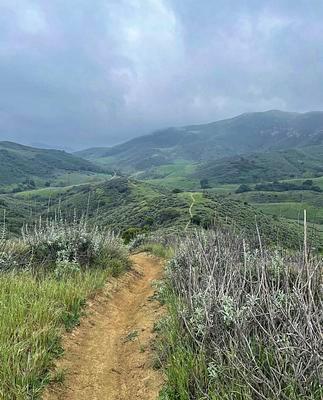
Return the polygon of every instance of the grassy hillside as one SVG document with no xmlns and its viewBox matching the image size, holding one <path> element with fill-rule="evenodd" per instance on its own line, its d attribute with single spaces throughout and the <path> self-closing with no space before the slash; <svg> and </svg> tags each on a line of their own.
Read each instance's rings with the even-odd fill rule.
<svg viewBox="0 0 323 400">
<path fill-rule="evenodd" d="M 296 224 L 291 223 L 283 218 L 272 217 L 244 202 L 233 198 L 232 199 L 214 194 L 185 192 L 176 193 L 161 187 L 132 179 L 116 178 L 112 180 L 98 184 L 76 186 L 65 190 L 51 189 L 32 191 L 15 195 L 14 200 L 33 207 L 34 215 L 40 215 L 49 216 L 54 216 L 59 208 L 64 215 L 73 218 L 75 211 L 77 214 L 86 213 L 91 222 L 103 226 L 107 225 L 124 233 L 129 229 L 137 228 L 137 232 L 154 231 L 164 229 L 171 229 L 181 233 L 185 228 L 192 229 L 198 226 L 212 226 L 213 224 L 232 227 L 238 231 L 242 231 L 250 237 L 255 238 L 255 228 L 257 223 L 265 241 L 285 243 L 297 247 L 301 239 L 300 232 Z M 192 215 L 188 212 L 192 202 L 192 194 L 195 202 L 191 208 Z"/>
<path fill-rule="evenodd" d="M 193 177 L 199 179 L 208 179 L 210 184 L 223 183 L 248 183 L 269 181 L 299 177 L 323 176 L 323 145 L 280 151 L 274 151 L 262 153 L 254 153 L 249 155 L 232 157 L 208 162 L 200 165 L 194 173 Z"/>
<path fill-rule="evenodd" d="M 120 145 L 110 148 L 98 148 L 90 149 L 76 153 L 79 156 L 127 171 L 141 171 L 149 168 L 172 163 L 179 159 L 194 162 L 199 162 L 255 152 L 262 152 L 268 150 L 277 150 L 323 144 L 323 112 L 315 112 L 302 114 L 277 111 L 268 111 L 268 112 L 244 114 L 234 118 L 203 125 L 199 125 L 161 130 L 149 135 L 139 137 Z"/>
<path fill-rule="evenodd" d="M 77 174 L 80 181 L 84 181 L 86 177 L 105 172 L 101 169 L 88 161 L 62 151 L 56 150 L 39 149 L 10 142 L 0 142 L 0 189 L 3 191 L 17 191 L 31 189 L 37 186 L 41 186 L 55 184 L 69 180 L 71 183 L 77 183 Z"/>
<path fill-rule="evenodd" d="M 307 209 L 307 218 L 309 222 L 309 228 L 313 234 L 320 238 L 320 246 L 323 250 L 323 193 L 316 190 L 298 190 L 268 191 L 256 190 L 257 185 L 253 184 L 248 185 L 251 191 L 240 193 L 235 193 L 239 187 L 239 184 L 218 184 L 207 191 L 221 198 L 222 196 L 224 203 L 228 199 L 235 199 L 250 204 L 263 212 L 276 218 L 283 218 L 294 223 L 303 224 L 303 217 L 304 209 Z M 304 179 L 292 179 L 288 180 L 280 181 L 282 187 L 290 185 L 303 188 Z M 323 177 L 313 178 L 311 179 L 313 187 L 323 189 Z"/>
</svg>

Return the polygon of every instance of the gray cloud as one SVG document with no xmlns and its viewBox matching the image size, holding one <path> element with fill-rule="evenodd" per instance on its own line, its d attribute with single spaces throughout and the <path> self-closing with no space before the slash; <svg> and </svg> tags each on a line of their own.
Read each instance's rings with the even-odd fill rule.
<svg viewBox="0 0 323 400">
<path fill-rule="evenodd" d="M 264 0 L 202 0 L 78 0 L 71 2 L 59 0 L 0 0 L 0 138 L 30 143 L 36 142 L 71 146 L 75 148 L 116 143 L 161 127 L 211 121 L 244 112 L 277 108 L 287 110 L 304 111 L 323 108 L 323 3 L 319 0 L 274 0 L 269 2 Z"/>
</svg>

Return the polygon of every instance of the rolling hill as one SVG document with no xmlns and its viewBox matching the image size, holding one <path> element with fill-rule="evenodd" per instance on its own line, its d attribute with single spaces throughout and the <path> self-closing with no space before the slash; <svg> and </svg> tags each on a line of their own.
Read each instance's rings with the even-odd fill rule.
<svg viewBox="0 0 323 400">
<path fill-rule="evenodd" d="M 316 177 L 323 176 L 323 145 L 276 151 L 269 151 L 262 153 L 256 153 L 231 157 L 209 161 L 198 166 L 196 170 L 192 175 L 193 177 L 201 180 L 206 178 L 212 186 L 217 183 L 252 183 L 270 181 L 281 179 Z"/>
<path fill-rule="evenodd" d="M 40 149 L 22 145 L 11 142 L 0 142 L 0 188 L 15 188 L 17 184 L 23 185 L 27 187 L 39 183 L 41 186 L 59 176 L 66 173 L 78 172 L 85 173 L 98 173 L 103 172 L 102 168 L 95 165 L 88 161 L 60 150 L 54 150 Z"/>
<path fill-rule="evenodd" d="M 149 135 L 138 137 L 120 145 L 110 148 L 95 148 L 77 152 L 76 155 L 98 163 L 115 167 L 128 172 L 141 171 L 154 167 L 173 163 L 179 160 L 201 163 L 210 160 L 216 160 L 221 158 L 272 150 L 282 150 L 323 144 L 323 112 L 292 113 L 273 110 L 273 111 L 243 114 L 234 118 L 203 125 L 195 125 L 177 128 L 169 128 L 157 131 Z"/>
<path fill-rule="evenodd" d="M 15 209 L 17 215 L 19 208 L 19 202 L 23 206 L 29 205 L 34 216 L 41 215 L 47 217 L 56 216 L 59 209 L 65 217 L 73 219 L 75 214 L 86 214 L 90 222 L 103 226 L 108 226 L 118 231 L 123 232 L 130 228 L 135 228 L 140 231 L 148 231 L 169 230 L 182 233 L 189 220 L 191 228 L 214 225 L 234 228 L 249 237 L 254 238 L 256 220 L 264 241 L 286 243 L 286 245 L 297 246 L 301 237 L 298 227 L 283 218 L 273 218 L 245 202 L 236 199 L 204 193 L 182 192 L 178 193 L 144 182 L 123 177 L 118 177 L 108 181 L 100 183 L 75 186 L 64 190 L 52 188 L 16 194 L 11 197 L 17 205 Z M 192 217 L 190 216 L 189 209 L 192 202 L 192 193 L 195 199 L 191 209 Z"/>
</svg>

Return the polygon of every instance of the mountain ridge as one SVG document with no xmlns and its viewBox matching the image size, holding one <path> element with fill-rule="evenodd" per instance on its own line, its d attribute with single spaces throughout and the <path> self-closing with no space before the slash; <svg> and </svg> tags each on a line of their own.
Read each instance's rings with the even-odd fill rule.
<svg viewBox="0 0 323 400">
<path fill-rule="evenodd" d="M 68 153 L 62 150 L 48 149 L 42 149 L 24 145 L 9 141 L 0 141 L 0 186 L 22 183 L 23 179 L 31 181 L 35 179 L 49 180 L 53 177 L 60 173 L 84 171 L 94 173 L 101 172 L 101 168 L 84 159 Z"/>
<path fill-rule="evenodd" d="M 192 125 L 181 127 L 172 127 L 156 131 L 150 134 L 134 138 L 124 143 L 113 147 L 88 149 L 74 153 L 79 156 L 98 163 L 117 167 L 127 171 L 133 171 L 144 170 L 150 167 L 172 163 L 179 158 L 192 162 L 200 162 L 243 154 L 272 150 L 278 150 L 323 144 L 323 112 L 319 111 L 304 113 L 296 113 L 271 110 L 266 112 L 246 113 L 235 117 L 206 124 Z"/>
</svg>

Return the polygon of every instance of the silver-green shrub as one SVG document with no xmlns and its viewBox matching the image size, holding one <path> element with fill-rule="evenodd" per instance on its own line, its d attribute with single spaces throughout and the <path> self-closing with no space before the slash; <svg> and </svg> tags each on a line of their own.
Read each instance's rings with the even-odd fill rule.
<svg viewBox="0 0 323 400">
<path fill-rule="evenodd" d="M 22 232 L 22 242 L 29 248 L 35 263 L 49 264 L 64 263 L 70 262 L 79 265 L 83 267 L 87 267 L 101 264 L 115 258 L 126 258 L 127 254 L 127 250 L 119 236 L 108 230 L 101 230 L 97 227 L 89 226 L 84 219 L 70 223 L 62 219 L 60 220 L 53 220 L 39 223 L 31 228 L 25 226 Z"/>
<path fill-rule="evenodd" d="M 189 337 L 196 354 L 205 354 L 208 379 L 203 383 L 193 376 L 191 384 L 206 399 L 320 399 L 322 395 L 323 371 L 323 339 L 322 324 L 323 320 L 322 291 L 323 264 L 321 259 L 314 257 L 305 258 L 303 254 L 289 254 L 282 251 L 250 249 L 243 239 L 235 237 L 229 233 L 210 231 L 200 231 L 185 239 L 178 247 L 175 258 L 168 264 L 167 273 L 171 286 L 178 299 L 177 311 L 183 331 Z"/>
</svg>

